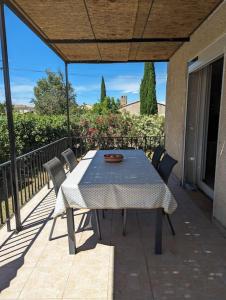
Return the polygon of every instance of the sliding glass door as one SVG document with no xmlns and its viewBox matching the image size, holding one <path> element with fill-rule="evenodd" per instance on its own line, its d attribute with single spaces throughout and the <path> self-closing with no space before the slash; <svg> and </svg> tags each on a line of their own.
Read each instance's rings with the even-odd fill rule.
<svg viewBox="0 0 226 300">
<path fill-rule="evenodd" d="M 220 108 L 222 84 L 223 67 L 224 59 L 220 58 L 201 69 L 189 75 L 188 92 L 187 117 L 186 124 L 185 158 L 185 181 L 193 185 L 197 186 L 213 199 L 214 186 L 215 180 L 215 173 L 218 138 L 218 131 Z"/>
<path fill-rule="evenodd" d="M 206 80 L 206 88 L 203 92 L 201 99 L 201 103 L 200 110 L 201 108 L 200 114 L 201 118 L 199 123 L 199 138 L 198 169 L 198 184 L 201 189 L 205 191 L 212 199 L 213 197 L 215 179 L 216 158 L 217 154 L 218 134 L 219 119 L 220 113 L 221 94 L 222 86 L 223 64 L 223 58 L 221 58 L 212 63 L 205 68 L 207 73 Z"/>
</svg>

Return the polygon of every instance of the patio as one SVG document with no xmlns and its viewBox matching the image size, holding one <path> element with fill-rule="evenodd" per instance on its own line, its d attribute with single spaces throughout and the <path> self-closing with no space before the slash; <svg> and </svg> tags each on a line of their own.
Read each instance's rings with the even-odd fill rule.
<svg viewBox="0 0 226 300">
<path fill-rule="evenodd" d="M 7 172 L 11 168 L 12 182 L 11 197 L 14 201 L 15 218 L 10 225 L 18 230 L 18 235 L 14 231 L 8 232 L 6 225 L 0 229 L 0 299 L 99 299 L 166 300 L 189 299 L 222 300 L 226 298 L 226 245 L 225 232 L 211 222 L 211 202 L 199 192 L 189 192 L 181 188 L 176 178 L 171 178 L 170 187 L 179 205 L 172 218 L 176 231 L 175 238 L 171 235 L 167 222 L 164 222 L 163 235 L 163 255 L 154 255 L 154 246 L 155 215 L 153 211 L 128 211 L 127 237 L 123 237 L 121 212 L 106 211 L 106 219 L 101 219 L 102 241 L 99 242 L 93 228 L 89 228 L 90 212 L 79 210 L 75 211 L 76 239 L 79 254 L 73 255 L 68 254 L 66 218 L 58 218 L 54 232 L 55 240 L 48 240 L 52 222 L 51 216 L 55 203 L 55 194 L 45 186 L 47 179 L 42 170 L 43 152 L 33 151 L 19 162 L 26 163 L 22 173 L 18 172 L 15 142 L 5 26 L 4 9 L 5 2 L 1 1 L 0 6 L 1 21 L 0 28 L 5 89 L 11 155 L 11 162 L 2 169 L 3 187 L 7 186 Z M 167 1 L 130 1 L 125 8 L 118 1 L 109 1 L 109 6 L 102 10 L 102 0 L 98 4 L 91 1 L 79 1 L 77 6 L 72 6 L 73 1 L 61 1 L 61 5 L 53 5 L 53 1 L 32 1 L 8 0 L 5 4 L 36 33 L 65 63 L 65 84 L 68 90 L 68 64 L 75 63 L 137 62 L 150 61 L 169 61 L 182 44 L 191 42 L 190 38 L 194 32 L 224 1 L 218 0 L 186 2 L 175 15 L 175 10 L 179 8 L 176 0 L 173 5 Z M 68 137 L 70 137 L 69 98 L 66 91 L 67 105 L 67 119 Z M 178 140 L 176 144 L 181 145 L 182 141 L 176 129 L 184 127 L 179 123 L 173 127 Z M 32 164 L 33 159 L 39 162 L 34 171 Z M 197 57 L 192 55 L 184 65 Z M 20 209 L 20 205 L 28 201 L 26 205 Z M 181 104 L 177 106 L 181 115 Z M 4 222 L 9 221 L 7 213 Z M 180 78 L 177 72 L 175 78 Z M 39 192 L 29 201 L 36 192 Z M 35 180 L 30 182 L 30 177 Z M 57 150 L 60 154 L 62 149 Z"/>
<path fill-rule="evenodd" d="M 172 217 L 176 230 L 176 237 L 171 236 L 168 224 L 164 221 L 163 248 L 163 255 L 158 256 L 154 254 L 153 248 L 154 242 L 154 228 L 155 214 L 151 211 L 130 211 L 128 215 L 128 233 L 126 237 L 121 236 L 122 218 L 120 212 L 107 211 L 105 219 L 101 219 L 101 227 L 104 238 L 99 242 L 92 229 L 82 231 L 81 227 L 88 222 L 89 216 L 84 218 L 84 211 L 76 211 L 75 221 L 77 230 L 76 237 L 79 253 L 75 255 L 68 255 L 66 219 L 58 218 L 53 236 L 58 238 L 51 241 L 47 241 L 52 223 L 50 217 L 55 201 L 54 193 L 45 187 L 29 202 L 22 209 L 21 213 L 24 229 L 19 234 L 7 233 L 5 225 L 0 231 L 0 240 L 2 245 L 0 255 L 0 299 L 145 299 L 165 300 L 178 299 L 223 299 L 226 292 L 226 255 L 225 251 L 226 241 L 223 234 L 210 220 L 210 202 L 200 192 L 189 192 L 182 189 L 174 176 L 169 183 L 179 205 Z M 202 211 L 195 203 L 202 207 Z"/>
</svg>

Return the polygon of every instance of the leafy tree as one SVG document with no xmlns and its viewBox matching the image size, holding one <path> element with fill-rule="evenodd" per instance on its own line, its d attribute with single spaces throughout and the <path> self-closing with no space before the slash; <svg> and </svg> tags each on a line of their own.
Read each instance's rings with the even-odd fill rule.
<svg viewBox="0 0 226 300">
<path fill-rule="evenodd" d="M 6 106 L 5 103 L 1 103 L 0 101 L 0 115 L 4 115 L 5 113 L 5 111 L 6 107 L 4 106 Z"/>
<path fill-rule="evenodd" d="M 145 62 L 144 67 L 144 73 L 143 78 L 141 82 L 140 89 L 140 111 L 141 115 L 145 115 L 143 114 L 150 115 L 157 114 L 158 110 L 157 106 L 156 93 L 156 87 L 155 70 L 153 62 Z"/>
<path fill-rule="evenodd" d="M 93 111 L 94 113 L 102 115 L 112 113 L 118 113 L 118 110 L 120 106 L 119 100 L 115 101 L 114 97 L 105 97 L 103 100 L 98 103 L 95 103 L 93 107 Z"/>
<path fill-rule="evenodd" d="M 55 114 L 55 115 L 60 114 L 65 114 L 67 110 L 66 89 L 62 72 L 58 71 L 57 73 L 47 70 L 46 73 L 47 77 L 43 78 L 39 80 L 34 88 L 34 93 L 35 97 L 32 101 L 35 105 L 35 109 L 37 113 L 42 114 L 46 114 L 50 115 Z M 77 106 L 76 101 L 76 96 L 73 88 L 70 82 L 69 84 L 69 104 L 70 108 Z"/>
<path fill-rule="evenodd" d="M 100 101 L 103 102 L 106 96 L 106 88 L 104 78 L 102 75 L 101 86 L 101 90 Z"/>
<path fill-rule="evenodd" d="M 115 100 L 112 96 L 111 100 L 112 98 L 111 103 L 111 111 L 114 115 L 115 112 L 115 114 L 119 112 L 118 111 L 120 107 L 120 100 L 119 99 Z"/>
</svg>

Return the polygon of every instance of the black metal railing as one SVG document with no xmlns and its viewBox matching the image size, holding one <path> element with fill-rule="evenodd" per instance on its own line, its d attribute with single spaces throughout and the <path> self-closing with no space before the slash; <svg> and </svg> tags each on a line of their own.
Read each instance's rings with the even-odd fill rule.
<svg viewBox="0 0 226 300">
<path fill-rule="evenodd" d="M 152 152 L 159 144 L 164 145 L 164 137 L 155 137 L 157 136 L 149 137 L 144 136 L 136 137 L 126 137 L 128 136 L 120 137 L 95 137 L 83 136 L 81 137 L 72 137 L 71 144 L 75 153 L 77 158 L 82 157 L 87 151 L 97 149 L 141 149 L 149 154 L 149 152 Z"/>
<path fill-rule="evenodd" d="M 56 156 L 61 158 L 61 152 L 65 150 L 69 146 L 70 146 L 68 138 L 63 138 L 61 139 L 35 150 L 21 156 L 17 158 L 18 187 L 19 203 L 21 207 L 33 197 L 36 193 L 40 191 L 49 180 L 45 170 L 44 171 L 43 164 L 46 162 Z M 11 161 L 0 164 L 0 225 L 7 223 L 7 229 L 10 230 L 10 219 L 14 212 L 11 169 Z"/>
<path fill-rule="evenodd" d="M 158 145 L 164 143 L 164 138 L 154 137 L 93 137 L 84 136 L 80 137 L 65 137 L 47 145 L 23 155 L 17 158 L 18 187 L 19 203 L 21 208 L 26 203 L 50 181 L 47 174 L 43 167 L 43 164 L 55 156 L 62 160 L 61 153 L 69 147 L 72 147 L 78 160 L 90 150 L 97 149 L 143 149 L 148 155 Z M 11 169 L 11 163 L 8 161 L 0 165 L 0 226 L 6 223 L 8 230 L 11 230 L 10 218 L 13 216 L 14 212 Z"/>
</svg>

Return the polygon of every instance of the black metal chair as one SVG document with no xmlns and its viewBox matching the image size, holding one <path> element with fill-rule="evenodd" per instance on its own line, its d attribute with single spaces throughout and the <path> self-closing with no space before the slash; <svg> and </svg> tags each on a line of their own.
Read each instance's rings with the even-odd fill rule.
<svg viewBox="0 0 226 300">
<path fill-rule="evenodd" d="M 53 183 L 54 189 L 56 196 L 57 196 L 59 190 L 62 184 L 66 178 L 66 176 L 63 165 L 60 160 L 56 157 L 54 157 L 54 158 L 44 164 L 43 165 L 43 166 L 46 170 L 49 176 Z M 98 212 L 99 211 L 95 210 L 95 214 L 99 239 L 101 239 L 101 233 L 99 223 L 99 219 Z M 55 226 L 57 218 L 55 216 L 52 227 L 50 232 L 49 239 L 50 240 L 57 239 L 52 237 Z"/>
<path fill-rule="evenodd" d="M 158 166 L 158 172 L 161 177 L 165 183 L 166 184 L 168 184 L 168 180 L 170 176 L 174 166 L 177 164 L 177 161 L 168 154 L 166 153 L 163 158 L 160 162 Z M 164 213 L 166 216 L 171 229 L 172 234 L 175 235 L 175 231 L 170 218 L 168 214 Z"/>
<path fill-rule="evenodd" d="M 52 180 L 56 196 L 57 195 L 61 185 L 66 178 L 66 176 L 63 165 L 60 160 L 56 157 L 54 157 L 54 158 L 44 164 L 43 165 L 43 166 L 46 170 L 48 174 L 50 179 Z"/>
<path fill-rule="evenodd" d="M 157 169 L 160 162 L 160 160 L 165 151 L 165 150 L 162 146 L 158 145 L 160 146 L 157 146 L 153 154 L 152 159 L 152 165 Z"/>
<path fill-rule="evenodd" d="M 163 158 L 160 162 L 158 166 L 158 172 L 165 183 L 168 184 L 168 180 L 172 171 L 173 167 L 177 164 L 177 161 L 168 154 L 166 152 Z"/>
<path fill-rule="evenodd" d="M 43 166 L 47 172 L 49 177 L 52 181 L 54 189 L 56 196 L 57 196 L 59 190 L 61 185 L 64 181 L 66 178 L 66 176 L 63 165 L 60 160 L 56 157 L 54 157 L 54 158 L 44 164 L 43 165 Z M 56 222 L 57 218 L 58 217 L 55 217 L 53 222 L 49 237 L 49 241 L 50 240 L 54 239 L 52 237 Z"/>
<path fill-rule="evenodd" d="M 67 149 L 63 152 L 61 154 L 65 160 L 70 172 L 72 172 L 75 167 L 76 167 L 78 163 L 75 156 L 73 151 L 69 148 Z"/>
</svg>

